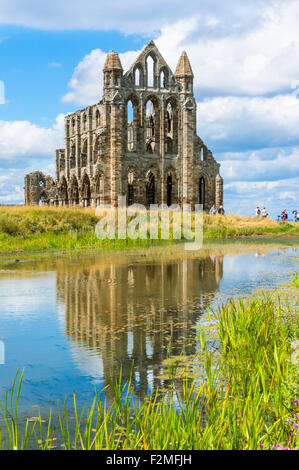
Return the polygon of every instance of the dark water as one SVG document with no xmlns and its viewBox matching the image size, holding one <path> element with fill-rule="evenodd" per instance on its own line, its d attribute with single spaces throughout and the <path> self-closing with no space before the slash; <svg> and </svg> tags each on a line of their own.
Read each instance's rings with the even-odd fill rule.
<svg viewBox="0 0 299 470">
<path fill-rule="evenodd" d="M 10 389 L 17 367 L 25 368 L 24 383 L 22 391 L 22 405 L 33 413 L 32 406 L 39 405 L 43 411 L 55 407 L 58 399 L 62 402 L 66 394 L 70 396 L 75 391 L 79 402 L 89 401 L 94 396 L 94 387 L 104 388 L 108 377 L 118 375 L 121 367 L 124 378 L 128 378 L 133 367 L 133 381 L 141 397 L 154 387 L 163 386 L 161 375 L 170 341 L 173 355 L 182 353 L 186 356 L 196 353 L 197 343 L 197 327 L 204 325 L 207 308 L 215 308 L 229 298 L 252 293 L 255 289 L 270 288 L 288 280 L 294 271 L 298 270 L 298 245 L 293 246 L 274 243 L 234 243 L 220 244 L 206 245 L 202 251 L 193 253 L 184 251 L 182 247 L 160 248 L 124 253 L 110 253 L 98 254 L 93 251 L 82 251 L 77 254 L 55 254 L 44 256 L 28 256 L 19 260 L 0 258 L 0 339 L 5 349 L 5 363 L 0 366 L 0 399 L 4 398 L 5 392 Z"/>
</svg>

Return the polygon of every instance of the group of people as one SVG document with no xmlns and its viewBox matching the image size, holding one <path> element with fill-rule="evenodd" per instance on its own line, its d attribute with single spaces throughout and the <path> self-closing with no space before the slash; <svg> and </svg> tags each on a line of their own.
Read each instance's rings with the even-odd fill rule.
<svg viewBox="0 0 299 470">
<path fill-rule="evenodd" d="M 284 221 L 288 220 L 288 215 L 286 210 L 285 208 L 279 216 L 278 215 L 278 220 L 280 220 Z M 297 210 L 293 210 L 292 212 L 293 216 L 293 221 L 298 222 L 299 222 L 299 212 Z"/>
<path fill-rule="evenodd" d="M 260 217 L 260 216 L 264 218 L 267 218 L 268 214 L 267 210 L 264 206 L 263 209 L 260 209 L 258 205 L 255 210 L 255 215 L 256 217 Z"/>
<path fill-rule="evenodd" d="M 257 217 L 261 217 L 266 218 L 268 215 L 268 213 L 265 207 L 261 210 L 258 205 L 255 210 L 255 216 Z M 285 208 L 279 216 L 278 214 L 278 221 L 280 220 L 284 221 L 288 220 L 288 214 Z M 299 213 L 297 210 L 293 210 L 292 212 L 293 216 L 293 221 L 299 222 Z"/>
<path fill-rule="evenodd" d="M 214 215 L 218 214 L 219 215 L 224 215 L 225 213 L 224 209 L 222 205 L 220 205 L 217 211 L 216 204 L 213 204 L 213 205 L 210 210 L 210 214 Z"/>
</svg>

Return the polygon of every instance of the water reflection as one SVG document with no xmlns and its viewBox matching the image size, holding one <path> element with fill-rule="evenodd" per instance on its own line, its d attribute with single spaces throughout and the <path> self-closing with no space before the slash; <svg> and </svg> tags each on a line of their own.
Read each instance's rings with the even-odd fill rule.
<svg viewBox="0 0 299 470">
<path fill-rule="evenodd" d="M 133 381 L 142 398 L 149 388 L 167 386 L 167 351 L 171 341 L 172 354 L 177 356 L 181 353 L 189 359 L 198 351 L 196 341 L 198 328 L 204 328 L 207 323 L 205 312 L 208 306 L 215 308 L 228 299 L 251 293 L 256 289 L 271 288 L 281 282 L 289 280 L 293 272 L 298 269 L 298 245 L 266 244 L 259 243 L 230 243 L 208 244 L 199 252 L 185 252 L 182 247 L 156 248 L 118 253 L 100 252 L 96 250 L 84 250 L 72 253 L 31 254 L 17 262 L 0 256 L 0 341 L 5 342 L 5 364 L 0 366 L 0 399 L 4 399 L 6 391 L 10 389 L 17 369 L 25 367 L 24 383 L 22 391 L 22 404 L 32 410 L 31 405 L 39 405 L 46 411 L 51 407 L 55 410 L 58 398 L 61 402 L 67 394 L 70 401 L 74 389 L 79 403 L 88 402 L 94 397 L 94 385 L 101 388 L 106 384 L 109 376 L 118 376 L 122 365 L 124 379 L 128 379 L 133 366 Z"/>
<path fill-rule="evenodd" d="M 182 352 L 186 355 L 194 354 L 196 350 L 196 331 L 193 327 L 212 300 L 223 275 L 223 256 L 214 255 L 198 259 L 161 260 L 157 262 L 133 262 L 126 265 L 119 265 L 105 261 L 87 268 L 65 269 L 57 272 L 57 293 L 58 301 L 65 304 L 65 332 L 68 338 L 80 348 L 83 361 L 84 349 L 101 358 L 105 385 L 109 377 L 118 376 L 121 366 L 124 380 L 128 380 L 133 366 L 133 383 L 142 396 L 147 392 L 149 385 L 156 387 L 163 385 L 159 376 L 170 342 L 173 355 L 178 355 Z M 80 362 L 80 352 L 75 355 Z"/>
</svg>

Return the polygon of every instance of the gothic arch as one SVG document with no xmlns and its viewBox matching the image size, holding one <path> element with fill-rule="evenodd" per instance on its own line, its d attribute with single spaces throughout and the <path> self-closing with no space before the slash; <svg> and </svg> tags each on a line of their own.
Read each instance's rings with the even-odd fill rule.
<svg viewBox="0 0 299 470">
<path fill-rule="evenodd" d="M 65 176 L 62 176 L 60 183 L 59 194 L 62 206 L 63 205 L 67 205 L 68 203 L 68 189 L 67 182 Z"/>
<path fill-rule="evenodd" d="M 49 205 L 49 198 L 48 193 L 44 190 L 42 190 L 39 197 L 39 205 L 41 206 L 45 206 Z"/>
<path fill-rule="evenodd" d="M 167 205 L 169 206 L 173 204 L 177 204 L 178 202 L 178 180 L 177 176 L 176 171 L 172 166 L 170 166 L 166 169 L 165 174 L 165 200 Z"/>
<path fill-rule="evenodd" d="M 72 204 L 74 205 L 78 205 L 79 203 L 79 188 L 78 181 L 75 175 L 72 176 L 70 187 L 70 199 Z"/>
<path fill-rule="evenodd" d="M 95 201 L 95 205 L 97 206 L 101 204 L 104 204 L 104 200 L 105 188 L 104 189 L 105 180 L 104 173 L 100 170 L 98 169 L 93 180 L 94 181 L 93 186 L 94 191 L 93 192 L 93 197 Z"/>
<path fill-rule="evenodd" d="M 137 202 L 139 198 L 139 186 L 140 178 L 136 166 L 130 164 L 126 171 L 125 178 L 125 190 L 127 205 L 129 206 Z"/>
<path fill-rule="evenodd" d="M 83 201 L 83 206 L 85 207 L 90 206 L 91 196 L 91 188 L 90 181 L 89 177 L 87 173 L 84 173 L 84 175 L 82 179 L 82 189 L 81 194 Z"/>
<path fill-rule="evenodd" d="M 165 150 L 166 153 L 172 154 L 176 154 L 178 150 L 178 106 L 177 101 L 171 97 L 167 99 L 165 104 L 164 125 Z"/>
<path fill-rule="evenodd" d="M 154 52 L 150 51 L 145 57 L 145 61 L 146 79 L 146 87 L 149 88 L 155 88 L 157 87 L 156 80 L 157 60 L 156 54 Z"/>
<path fill-rule="evenodd" d="M 124 113 L 125 111 L 124 121 L 126 125 L 126 140 L 125 147 L 126 151 L 131 152 L 136 152 L 137 150 L 138 137 L 137 134 L 139 127 L 140 123 L 139 101 L 138 97 L 134 94 L 131 93 L 127 98 L 125 104 Z"/>
<path fill-rule="evenodd" d="M 169 86 L 169 72 L 166 66 L 162 66 L 159 71 L 159 88 L 163 89 L 167 89 Z"/>
<path fill-rule="evenodd" d="M 161 186 L 161 182 L 160 171 L 155 167 L 151 165 L 147 169 L 145 175 L 145 203 L 148 208 L 152 204 L 159 204 L 160 202 Z"/>
<path fill-rule="evenodd" d="M 83 168 L 87 166 L 87 159 L 88 145 L 88 141 L 86 137 L 82 142 L 81 155 L 80 163 L 80 167 L 84 167 Z"/>
<path fill-rule="evenodd" d="M 144 83 L 144 71 L 143 67 L 141 63 L 137 63 L 134 68 L 133 71 L 133 76 L 134 86 L 137 87 L 143 87 Z"/>
<path fill-rule="evenodd" d="M 145 124 L 146 130 L 146 134 L 145 149 L 147 153 L 156 153 L 159 151 L 160 133 L 160 100 L 154 95 L 150 94 L 145 97 L 144 103 L 144 111 L 145 115 L 143 121 Z"/>
</svg>

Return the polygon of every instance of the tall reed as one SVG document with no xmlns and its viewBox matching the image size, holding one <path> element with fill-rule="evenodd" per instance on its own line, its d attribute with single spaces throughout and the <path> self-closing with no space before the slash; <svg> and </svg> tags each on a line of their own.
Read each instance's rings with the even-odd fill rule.
<svg viewBox="0 0 299 470">
<path fill-rule="evenodd" d="M 51 414 L 45 425 L 39 413 L 34 424 L 28 420 L 22 433 L 18 428 L 17 410 L 23 374 L 14 382 L 11 395 L 1 406 L 7 438 L 2 437 L 2 448 L 25 448 L 50 449 L 57 445 L 62 445 L 64 449 L 139 449 L 143 450 L 188 449 L 222 450 L 289 449 L 299 449 L 299 444 L 296 430 L 298 426 L 298 380 L 297 365 L 291 360 L 292 348 L 292 338 L 298 334 L 298 311 L 290 315 L 290 307 L 274 302 L 271 296 L 262 295 L 252 299 L 229 302 L 217 311 L 220 348 L 216 357 L 208 351 L 205 333 L 199 335 L 199 354 L 204 362 L 204 381 L 201 376 L 190 379 L 187 374 L 183 378 L 183 386 L 177 388 L 179 360 L 169 356 L 169 380 L 171 384 L 168 390 L 154 390 L 142 401 L 137 399 L 131 380 L 124 384 L 121 371 L 118 378 L 111 379 L 106 389 L 97 392 L 91 405 L 80 410 L 74 393 L 71 416 L 66 401 L 58 412 L 58 427 L 53 423 Z M 102 399 L 108 388 L 113 397 L 112 401 Z"/>
</svg>

